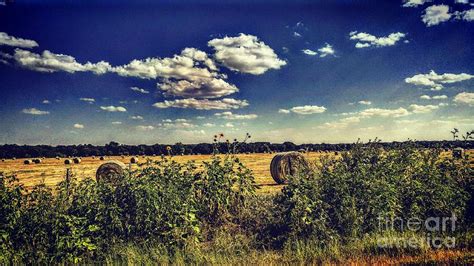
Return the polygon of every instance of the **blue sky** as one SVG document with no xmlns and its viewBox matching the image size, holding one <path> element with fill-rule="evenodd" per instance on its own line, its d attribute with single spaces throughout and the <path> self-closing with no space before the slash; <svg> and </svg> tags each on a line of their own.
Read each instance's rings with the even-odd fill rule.
<svg viewBox="0 0 474 266">
<path fill-rule="evenodd" d="M 335 143 L 380 138 L 385 141 L 413 139 L 424 140 L 449 139 L 453 126 L 465 131 L 474 129 L 474 2 L 460 0 L 442 1 L 411 0 L 407 1 L 225 1 L 183 1 L 178 4 L 168 1 L 88 1 L 87 5 L 69 1 L 19 1 L 0 7 L 0 143 L 37 144 L 103 144 L 113 140 L 129 144 L 173 143 L 179 141 L 187 143 L 210 142 L 214 133 L 223 132 L 230 138 L 241 138 L 249 131 L 254 141 Z"/>
</svg>

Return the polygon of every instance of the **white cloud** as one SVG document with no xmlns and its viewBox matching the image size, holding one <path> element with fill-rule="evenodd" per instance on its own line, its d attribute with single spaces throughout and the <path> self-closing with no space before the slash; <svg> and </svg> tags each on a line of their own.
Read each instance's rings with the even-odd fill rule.
<svg viewBox="0 0 474 266">
<path fill-rule="evenodd" d="M 457 103 L 463 104 L 474 105 L 474 93 L 465 92 L 461 92 L 463 93 L 460 93 L 455 96 L 453 101 Z"/>
<path fill-rule="evenodd" d="M 236 109 L 244 107 L 249 105 L 246 100 L 239 100 L 230 98 L 226 98 L 218 100 L 199 99 L 191 98 L 186 99 L 179 99 L 170 101 L 166 100 L 162 102 L 155 103 L 153 106 L 159 108 L 188 108 L 201 110 L 222 109 L 220 110 L 231 109 Z"/>
<path fill-rule="evenodd" d="M 136 127 L 139 130 L 146 131 L 150 131 L 154 129 L 155 127 L 151 125 L 140 125 Z"/>
<path fill-rule="evenodd" d="M 244 115 L 240 114 L 233 114 L 232 112 L 226 111 L 228 112 L 217 113 L 214 115 L 225 119 L 232 120 L 248 120 L 255 119 L 259 116 L 255 114 L 248 114 Z"/>
<path fill-rule="evenodd" d="M 95 99 L 93 98 L 81 98 L 78 100 L 82 101 L 87 102 L 91 104 L 95 102 Z"/>
<path fill-rule="evenodd" d="M 436 95 L 432 97 L 432 99 L 439 100 L 443 99 L 447 99 L 449 97 L 446 95 Z"/>
<path fill-rule="evenodd" d="M 354 47 L 358 48 L 377 47 L 392 46 L 402 39 L 405 38 L 406 34 L 400 32 L 392 33 L 385 37 L 377 37 L 368 33 L 354 31 L 349 34 L 351 40 L 355 40 L 358 41 Z"/>
<path fill-rule="evenodd" d="M 206 123 L 201 126 L 205 127 L 213 127 L 217 126 L 213 123 Z"/>
<path fill-rule="evenodd" d="M 234 71 L 256 75 L 262 74 L 271 69 L 279 69 L 286 64 L 286 62 L 278 58 L 273 49 L 260 40 L 255 36 L 241 33 L 238 37 L 226 37 L 219 39 L 217 38 L 209 41 L 207 44 L 215 49 L 215 58 L 225 66 Z"/>
<path fill-rule="evenodd" d="M 312 56 L 317 55 L 317 52 L 314 51 L 309 49 L 305 49 L 301 50 L 304 54 Z"/>
<path fill-rule="evenodd" d="M 428 95 L 423 95 L 419 97 L 421 98 L 419 99 L 429 100 L 432 98 Z"/>
<path fill-rule="evenodd" d="M 303 106 L 299 106 L 293 107 L 289 109 L 279 109 L 279 111 L 277 112 L 287 114 L 291 112 L 303 115 L 307 115 L 311 114 L 322 113 L 326 111 L 326 108 L 322 106 L 310 105 L 307 105 Z"/>
<path fill-rule="evenodd" d="M 150 93 L 148 92 L 150 91 L 141 88 L 135 87 L 131 87 L 131 90 L 141 93 L 146 94 Z"/>
<path fill-rule="evenodd" d="M 401 107 L 397 109 L 390 109 L 372 108 L 366 109 L 360 112 L 360 115 L 363 117 L 400 117 L 405 116 L 410 114 L 410 112 L 404 108 Z"/>
<path fill-rule="evenodd" d="M 462 4 L 469 4 L 469 0 L 455 0 L 455 3 Z"/>
<path fill-rule="evenodd" d="M 239 91 L 235 85 L 227 83 L 225 80 L 218 78 L 212 78 L 208 79 L 202 79 L 194 81 L 182 80 L 176 81 L 167 79 L 157 85 L 165 92 L 165 95 L 185 97 L 206 98 L 216 98 L 229 95 Z"/>
<path fill-rule="evenodd" d="M 112 124 L 115 125 L 120 125 L 123 123 L 120 121 L 113 121 Z"/>
<path fill-rule="evenodd" d="M 439 75 L 435 71 L 431 70 L 429 74 L 418 74 L 411 77 L 405 79 L 405 82 L 411 84 L 420 86 L 431 87 L 431 90 L 436 91 L 443 89 L 443 84 L 449 84 L 463 81 L 468 80 L 474 78 L 474 75 L 464 73 L 456 74 L 447 73 Z"/>
<path fill-rule="evenodd" d="M 325 57 L 329 55 L 334 55 L 335 53 L 335 51 L 331 45 L 326 43 L 327 44 L 323 47 L 319 49 L 318 50 L 320 54 L 320 57 Z"/>
<path fill-rule="evenodd" d="M 187 122 L 177 122 L 176 120 L 173 122 L 170 121 L 172 120 L 168 120 L 171 122 L 167 122 L 158 124 L 161 128 L 162 127 L 169 129 L 179 129 L 194 128 L 195 126 L 194 124 Z"/>
<path fill-rule="evenodd" d="M 421 16 L 422 20 L 428 27 L 440 24 L 441 23 L 447 21 L 451 18 L 452 14 L 449 13 L 449 6 L 447 5 L 434 5 L 426 8 L 423 15 Z"/>
<path fill-rule="evenodd" d="M 34 108 L 30 108 L 28 109 L 24 109 L 23 108 L 22 113 L 26 114 L 35 115 L 47 115 L 51 113 L 48 111 L 44 111 Z"/>
<path fill-rule="evenodd" d="M 297 38 L 302 37 L 302 35 L 301 34 L 297 32 L 293 32 L 293 36 Z"/>
<path fill-rule="evenodd" d="M 413 113 L 417 113 L 415 114 L 422 113 L 428 113 L 439 108 L 439 106 L 433 105 L 421 105 L 413 104 L 409 106 Z"/>
<path fill-rule="evenodd" d="M 100 106 L 100 110 L 101 109 L 105 111 L 112 112 L 125 112 L 127 111 L 126 108 L 119 106 L 115 107 L 117 106 Z"/>
<path fill-rule="evenodd" d="M 460 20 L 464 20 L 470 22 L 470 21 L 474 21 L 474 9 L 469 9 L 471 10 L 460 11 L 456 11 L 454 14 L 456 19 Z"/>
<path fill-rule="evenodd" d="M 129 117 L 134 120 L 143 120 L 143 117 L 139 115 L 137 115 Z"/>
<path fill-rule="evenodd" d="M 234 124 L 229 122 L 224 125 L 224 126 L 228 128 L 233 128 L 234 126 Z"/>
<path fill-rule="evenodd" d="M 0 32 L 0 46 L 3 45 L 25 48 L 30 48 L 37 47 L 38 45 L 37 41 L 27 39 L 17 38 L 13 36 L 11 36 L 4 32 Z"/>
<path fill-rule="evenodd" d="M 373 103 L 371 101 L 363 100 L 362 100 L 358 102 L 359 104 L 364 105 L 370 105 Z"/>
<path fill-rule="evenodd" d="M 404 0 L 403 8 L 404 7 L 416 7 L 432 1 L 433 0 Z"/>
<path fill-rule="evenodd" d="M 79 124 L 77 123 L 73 125 L 74 128 L 79 129 L 83 129 L 84 127 L 84 125 L 83 124 Z"/>
<path fill-rule="evenodd" d="M 48 104 L 52 103 L 48 100 L 46 99 L 41 102 L 44 104 Z"/>
<path fill-rule="evenodd" d="M 102 61 L 94 64 L 89 62 L 85 64 L 81 64 L 76 61 L 74 57 L 61 54 L 55 54 L 47 50 L 43 51 L 41 55 L 17 48 L 15 51 L 14 58 L 17 63 L 21 66 L 28 69 L 41 72 L 51 73 L 60 71 L 64 71 L 70 73 L 89 71 L 99 75 L 108 72 L 111 68 L 109 63 Z"/>
</svg>

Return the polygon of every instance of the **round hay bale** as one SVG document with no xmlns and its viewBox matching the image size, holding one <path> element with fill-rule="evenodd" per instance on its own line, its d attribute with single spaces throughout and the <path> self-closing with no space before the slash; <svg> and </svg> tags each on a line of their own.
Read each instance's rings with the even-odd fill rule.
<svg viewBox="0 0 474 266">
<path fill-rule="evenodd" d="M 137 161 L 139 161 L 137 157 L 133 157 L 130 159 L 130 163 L 135 164 L 139 162 Z"/>
<path fill-rule="evenodd" d="M 64 162 L 64 164 L 68 165 L 71 164 L 72 164 L 72 160 L 68 159 L 67 158 Z"/>
<path fill-rule="evenodd" d="M 73 161 L 75 164 L 80 164 L 81 162 L 81 158 L 74 158 Z"/>
<path fill-rule="evenodd" d="M 279 153 L 274 156 L 271 162 L 270 166 L 270 170 L 272 178 L 274 179 L 276 183 L 281 184 L 286 183 L 288 176 L 292 176 L 296 174 L 300 171 L 306 171 L 309 167 L 308 163 L 305 157 L 301 153 L 297 152 L 286 152 L 284 153 Z"/>
<path fill-rule="evenodd" d="M 97 182 L 101 181 L 106 182 L 112 184 L 116 184 L 122 179 L 125 172 L 126 166 L 125 164 L 119 161 L 108 161 L 108 162 L 101 164 L 96 173 L 96 180 Z"/>
<path fill-rule="evenodd" d="M 92 156 L 92 159 L 95 159 L 95 156 Z"/>
<path fill-rule="evenodd" d="M 36 164 L 41 164 L 42 160 L 43 159 L 37 159 L 39 158 L 35 159 L 32 161 Z"/>
<path fill-rule="evenodd" d="M 25 160 L 24 161 L 25 166 L 26 165 L 34 163 L 33 162 L 33 161 L 29 159 Z"/>
<path fill-rule="evenodd" d="M 105 158 L 106 157 L 102 156 L 98 159 L 103 160 L 105 160 Z"/>
</svg>

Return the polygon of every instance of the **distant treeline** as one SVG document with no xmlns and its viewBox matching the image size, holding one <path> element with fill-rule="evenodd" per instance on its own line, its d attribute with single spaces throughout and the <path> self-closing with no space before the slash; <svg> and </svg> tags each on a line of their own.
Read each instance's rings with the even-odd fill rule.
<svg viewBox="0 0 474 266">
<path fill-rule="evenodd" d="M 173 145 L 156 144 L 152 145 L 126 145 L 115 142 L 111 142 L 105 146 L 85 145 L 61 145 L 57 146 L 43 145 L 24 145 L 8 144 L 0 146 L 0 158 L 60 157 L 77 156 L 83 157 L 92 156 L 146 155 L 149 156 L 169 155 L 194 154 L 212 154 L 215 148 L 221 153 L 226 153 L 229 149 L 234 149 L 233 143 L 229 144 L 225 143 L 211 144 L 207 143 L 193 144 L 187 144 L 177 143 Z M 298 145 L 291 142 L 278 143 L 262 142 L 253 142 L 251 143 L 238 143 L 235 149 L 236 152 L 243 153 L 262 153 L 292 151 L 302 150 L 311 151 L 344 151 L 348 150 L 352 147 L 353 143 L 339 144 L 302 144 Z M 416 141 L 412 143 L 422 148 L 441 148 L 446 149 L 459 147 L 467 149 L 474 149 L 474 141 Z M 396 148 L 402 144 L 402 142 L 383 142 L 379 144 L 386 148 Z"/>
</svg>

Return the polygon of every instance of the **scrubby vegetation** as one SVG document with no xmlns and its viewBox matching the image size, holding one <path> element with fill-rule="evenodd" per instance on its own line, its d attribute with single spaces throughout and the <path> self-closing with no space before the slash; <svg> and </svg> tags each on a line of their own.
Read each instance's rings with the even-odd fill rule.
<svg viewBox="0 0 474 266">
<path fill-rule="evenodd" d="M 201 166 L 193 162 L 179 164 L 167 158 L 143 164 L 140 170 L 127 173 L 119 183 L 114 185 L 89 179 L 76 181 L 73 177 L 53 188 L 41 184 L 28 191 L 22 187 L 13 176 L 0 175 L 0 263 L 125 262 L 143 263 L 152 262 L 222 263 L 281 262 L 312 262 L 349 260 L 377 256 L 393 256 L 422 254 L 436 248 L 427 239 L 452 237 L 456 239 L 455 247 L 444 245 L 440 249 L 471 249 L 473 245 L 473 170 L 467 160 L 442 157 L 439 149 L 421 149 L 413 143 L 406 143 L 393 149 L 385 149 L 378 141 L 367 144 L 356 144 L 340 158 L 326 156 L 319 162 L 314 162 L 311 172 L 300 173 L 290 178 L 289 184 L 277 195 L 257 195 L 257 186 L 250 170 L 231 154 L 217 155 Z M 390 227 L 382 226 L 380 222 L 389 220 L 406 221 L 414 217 L 423 222 L 432 217 L 456 217 L 456 229 L 432 231 L 424 225 L 415 231 L 399 222 Z M 380 244 L 395 239 L 397 244 Z"/>
</svg>

